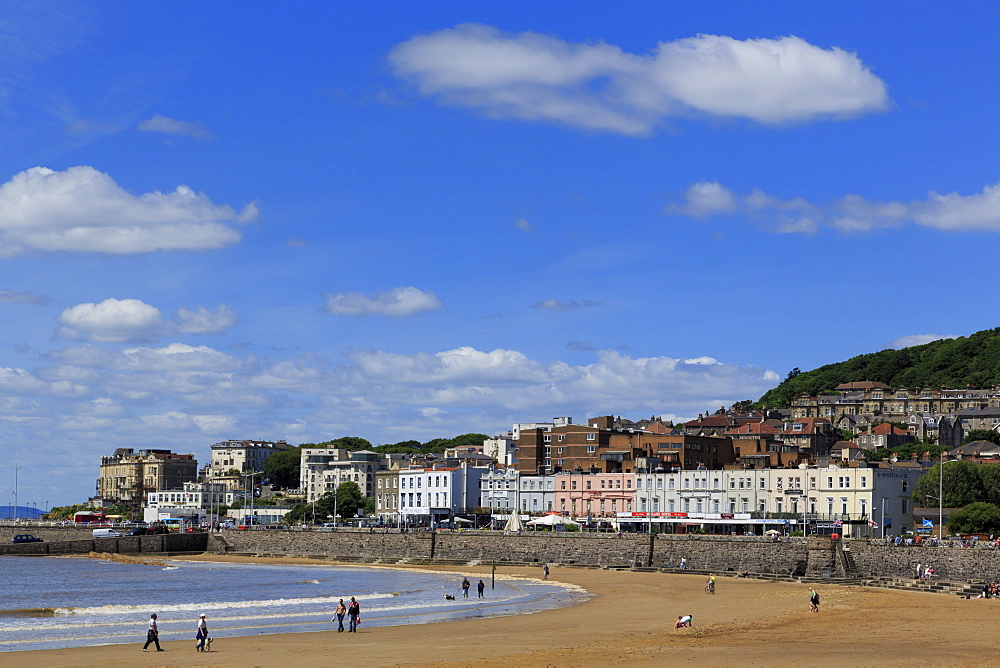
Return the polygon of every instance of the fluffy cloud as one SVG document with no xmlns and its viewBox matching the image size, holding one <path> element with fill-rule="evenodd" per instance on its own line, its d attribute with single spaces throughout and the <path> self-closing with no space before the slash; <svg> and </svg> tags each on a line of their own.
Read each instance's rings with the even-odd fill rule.
<svg viewBox="0 0 1000 668">
<path fill-rule="evenodd" d="M 177 250 L 199 250 L 221 248 L 239 242 L 241 237 L 236 225 L 253 219 L 257 214 L 255 204 L 249 204 L 238 215 L 232 208 L 213 204 L 207 196 L 182 185 L 171 193 L 152 192 L 136 196 L 125 191 L 108 175 L 88 166 L 77 166 L 60 172 L 38 166 L 20 173 L 0 187 L 0 256 L 11 257 L 34 252 L 93 252 L 122 254 Z"/>
<path fill-rule="evenodd" d="M 51 302 L 51 297 L 37 295 L 31 292 L 18 292 L 7 290 L 0 290 L 0 303 L 18 304 L 44 305 Z"/>
<path fill-rule="evenodd" d="M 171 118 L 157 114 L 150 118 L 140 123 L 138 127 L 141 131 L 162 133 L 174 136 L 189 137 L 197 139 L 206 139 L 211 137 L 211 133 L 201 126 L 193 123 Z"/>
<path fill-rule="evenodd" d="M 823 117 L 841 117 L 886 109 L 888 102 L 886 87 L 854 54 L 838 48 L 822 49 L 796 37 L 738 40 L 727 36 L 703 35 L 660 44 L 648 54 L 632 54 L 607 43 L 573 43 L 531 32 L 511 34 L 481 24 L 462 24 L 453 28 L 415 37 L 394 47 L 388 58 L 397 76 L 413 83 L 423 95 L 434 97 L 446 104 L 477 109 L 490 117 L 557 122 L 579 128 L 641 135 L 649 132 L 666 117 L 691 114 L 748 119 L 767 124 L 779 124 Z"/>
<path fill-rule="evenodd" d="M 159 309 L 136 299 L 121 300 L 110 298 L 98 303 L 82 303 L 64 310 L 57 320 L 63 325 L 56 334 L 59 338 L 74 340 L 88 339 L 95 342 L 114 343 L 145 342 L 174 333 L 197 334 L 224 331 L 238 322 L 236 315 L 225 305 L 220 305 L 214 312 L 201 307 L 195 310 L 180 308 L 174 321 L 165 321 Z"/>
<path fill-rule="evenodd" d="M 669 205 L 664 213 L 702 218 L 739 212 L 761 221 L 767 228 L 780 233 L 813 233 L 826 226 L 844 233 L 861 233 L 881 228 L 896 227 L 909 223 L 949 232 L 973 232 L 977 231 L 1000 232 L 1000 183 L 984 187 L 981 193 L 964 196 L 954 192 L 943 196 L 932 191 L 925 200 L 879 202 L 848 194 L 827 204 L 812 203 L 802 198 L 782 199 L 770 196 L 758 189 L 745 196 L 735 193 L 716 182 L 701 182 L 691 185 L 683 194 L 680 202 Z"/>
<path fill-rule="evenodd" d="M 900 349 L 924 344 L 939 340 L 957 338 L 957 335 L 918 334 L 916 335 L 908 335 L 899 337 L 886 345 L 886 348 L 895 349 Z"/>
<path fill-rule="evenodd" d="M 350 316 L 359 316 L 373 314 L 401 318 L 409 317 L 424 311 L 439 310 L 443 305 L 433 292 L 421 290 L 415 287 L 398 287 L 388 291 L 368 296 L 355 292 L 351 292 L 325 295 L 327 312 L 335 315 Z"/>
<path fill-rule="evenodd" d="M 532 305 L 532 308 L 539 308 L 557 311 L 569 311 L 578 310 L 584 308 L 594 308 L 600 306 L 601 302 L 589 299 L 578 301 L 573 300 L 564 302 L 551 298 L 540 301 Z"/>
</svg>

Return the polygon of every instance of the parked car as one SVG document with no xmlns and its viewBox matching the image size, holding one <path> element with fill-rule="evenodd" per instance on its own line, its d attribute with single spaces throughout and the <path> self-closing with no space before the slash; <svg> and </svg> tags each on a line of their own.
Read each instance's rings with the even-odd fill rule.
<svg viewBox="0 0 1000 668">
<path fill-rule="evenodd" d="M 150 535 L 169 534 L 170 532 L 167 526 L 161 525 L 157 525 L 149 527 L 145 531 L 145 535 Z"/>
<path fill-rule="evenodd" d="M 19 535 L 15 535 L 12 539 L 12 543 L 26 543 L 43 542 L 43 539 L 27 534 L 23 534 Z"/>
<path fill-rule="evenodd" d="M 131 530 L 125 535 L 130 536 L 141 536 L 147 534 L 147 529 L 142 527 L 138 527 Z"/>
</svg>

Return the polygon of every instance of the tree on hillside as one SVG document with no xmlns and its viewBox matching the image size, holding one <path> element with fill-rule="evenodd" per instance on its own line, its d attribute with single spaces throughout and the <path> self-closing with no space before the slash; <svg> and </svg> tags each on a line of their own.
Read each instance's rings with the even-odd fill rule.
<svg viewBox="0 0 1000 668">
<path fill-rule="evenodd" d="M 319 447 L 324 447 L 344 449 L 352 451 L 363 450 L 371 450 L 372 444 L 364 438 L 352 436 L 346 436 L 319 444 Z"/>
<path fill-rule="evenodd" d="M 301 451 L 304 446 L 299 446 L 277 452 L 269 456 L 262 465 L 263 472 L 273 487 L 284 489 L 297 489 L 300 484 L 300 471 Z"/>
<path fill-rule="evenodd" d="M 948 530 L 953 533 L 985 533 L 989 534 L 1000 533 L 1000 507 L 988 502 L 976 502 L 967 505 L 952 513 L 947 520 Z"/>
<path fill-rule="evenodd" d="M 989 441 L 995 444 L 1000 444 L 1000 432 L 989 429 L 975 429 L 965 432 L 962 442 L 964 444 L 978 440 L 984 440 Z"/>
<path fill-rule="evenodd" d="M 374 447 L 373 450 L 377 452 L 395 454 L 404 454 L 419 453 L 423 452 L 421 442 L 414 440 L 408 440 L 393 444 L 384 444 Z"/>
<path fill-rule="evenodd" d="M 900 444 L 891 449 L 887 448 L 880 448 L 866 454 L 867 461 L 885 461 L 895 456 L 900 460 L 907 460 L 912 458 L 913 454 L 917 454 L 920 459 L 924 452 L 928 452 L 931 459 L 937 459 L 941 452 L 947 451 L 949 448 L 925 441 Z"/>
<path fill-rule="evenodd" d="M 980 465 L 966 461 L 953 461 L 944 463 L 943 480 L 941 477 L 941 462 L 937 463 L 918 479 L 913 494 L 914 501 L 918 506 L 929 507 L 938 506 L 939 484 L 943 481 L 942 504 L 947 507 L 958 508 L 988 498 L 983 482 Z"/>
<path fill-rule="evenodd" d="M 456 447 L 468 445 L 482 445 L 484 441 L 490 438 L 489 436 L 479 433 L 467 433 L 455 437 L 451 439 L 451 443 L 448 447 Z"/>
<path fill-rule="evenodd" d="M 845 361 L 798 373 L 793 369 L 782 383 L 763 395 L 757 403 L 762 406 L 788 407 L 793 397 L 803 393 L 813 395 L 846 382 L 875 381 L 894 387 L 921 388 L 927 386 L 934 388 L 951 387 L 987 387 L 1000 383 L 1000 328 L 977 332 L 967 337 L 939 340 L 898 350 L 888 350 L 856 356 Z"/>
</svg>

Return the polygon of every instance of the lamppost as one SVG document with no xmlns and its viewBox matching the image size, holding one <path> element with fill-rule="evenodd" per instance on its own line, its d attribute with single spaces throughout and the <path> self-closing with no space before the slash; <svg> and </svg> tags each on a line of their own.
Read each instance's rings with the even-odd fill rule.
<svg viewBox="0 0 1000 668">
<path fill-rule="evenodd" d="M 15 523 L 19 517 L 18 502 L 18 471 L 22 468 L 15 461 L 15 482 L 14 495 L 15 497 L 14 512 Z"/>
<path fill-rule="evenodd" d="M 881 499 L 881 516 L 882 514 L 881 523 L 881 530 L 882 538 L 885 539 L 885 503 L 888 498 L 883 496 Z"/>
<path fill-rule="evenodd" d="M 944 454 L 942 451 L 941 456 L 941 461 L 939 465 L 939 493 L 938 497 L 939 505 L 939 513 L 938 536 L 939 540 L 943 540 L 943 470 L 945 464 L 961 460 L 950 460 L 946 462 L 944 459 Z"/>
</svg>

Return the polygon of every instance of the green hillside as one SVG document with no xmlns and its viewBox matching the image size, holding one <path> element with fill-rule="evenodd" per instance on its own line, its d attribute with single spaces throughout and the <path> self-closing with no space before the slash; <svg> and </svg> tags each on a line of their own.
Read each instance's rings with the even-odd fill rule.
<svg viewBox="0 0 1000 668">
<path fill-rule="evenodd" d="M 841 383 L 861 381 L 879 381 L 894 388 L 903 387 L 914 389 L 926 386 L 937 388 L 989 387 L 1000 383 L 1000 327 L 951 340 L 940 340 L 899 350 L 885 350 L 875 353 L 861 355 L 839 363 L 831 364 L 809 371 L 793 374 L 778 386 L 763 395 L 758 403 L 765 406 L 788 407 L 793 397 L 804 392 L 814 395 L 825 390 L 831 390 Z"/>
</svg>

